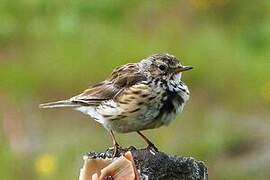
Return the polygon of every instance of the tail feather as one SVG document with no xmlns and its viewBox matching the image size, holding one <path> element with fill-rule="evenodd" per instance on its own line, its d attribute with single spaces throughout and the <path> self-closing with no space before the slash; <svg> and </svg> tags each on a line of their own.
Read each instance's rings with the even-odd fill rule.
<svg viewBox="0 0 270 180">
<path fill-rule="evenodd" d="M 73 103 L 75 102 L 73 102 L 69 100 L 62 100 L 60 101 L 52 102 L 41 104 L 40 103 L 39 108 L 51 108 L 66 107 L 77 107 L 80 105 Z"/>
</svg>

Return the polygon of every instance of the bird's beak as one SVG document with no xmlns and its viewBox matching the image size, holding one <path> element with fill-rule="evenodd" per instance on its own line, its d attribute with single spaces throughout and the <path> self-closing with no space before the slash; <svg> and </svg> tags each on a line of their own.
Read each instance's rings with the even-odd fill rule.
<svg viewBox="0 0 270 180">
<path fill-rule="evenodd" d="M 174 69 L 175 73 L 179 73 L 185 71 L 187 71 L 193 69 L 193 67 L 189 66 L 180 66 Z"/>
</svg>

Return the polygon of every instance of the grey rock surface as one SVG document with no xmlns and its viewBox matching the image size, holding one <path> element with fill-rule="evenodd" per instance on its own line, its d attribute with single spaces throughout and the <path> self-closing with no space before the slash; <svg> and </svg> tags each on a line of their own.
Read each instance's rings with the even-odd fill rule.
<svg viewBox="0 0 270 180">
<path fill-rule="evenodd" d="M 208 180 L 208 173 L 206 165 L 201 161 L 196 160 L 191 157 L 184 157 L 172 155 L 168 155 L 162 152 L 158 152 L 152 151 L 148 149 L 136 149 L 133 147 L 129 148 L 121 151 L 126 151 L 130 150 L 131 151 L 137 168 L 139 172 L 140 176 L 142 180 L 150 180 L 154 179 L 161 180 Z M 113 151 L 109 149 L 102 153 L 92 152 L 87 154 L 88 157 L 93 159 L 98 158 L 111 158 Z M 120 153 L 117 155 L 120 156 Z"/>
</svg>

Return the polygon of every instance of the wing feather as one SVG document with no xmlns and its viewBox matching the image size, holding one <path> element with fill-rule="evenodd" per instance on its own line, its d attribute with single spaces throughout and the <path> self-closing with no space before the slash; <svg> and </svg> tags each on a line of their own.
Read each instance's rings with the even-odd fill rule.
<svg viewBox="0 0 270 180">
<path fill-rule="evenodd" d="M 104 101 L 113 99 L 120 95 L 125 89 L 134 85 L 144 80 L 146 80 L 146 77 L 141 73 L 139 71 L 138 67 L 134 64 L 130 64 L 119 67 L 115 70 L 108 79 L 98 84 L 91 87 L 83 92 L 83 93 L 71 98 L 71 101 L 75 103 L 80 103 L 84 105 L 98 105 L 102 102 Z"/>
</svg>

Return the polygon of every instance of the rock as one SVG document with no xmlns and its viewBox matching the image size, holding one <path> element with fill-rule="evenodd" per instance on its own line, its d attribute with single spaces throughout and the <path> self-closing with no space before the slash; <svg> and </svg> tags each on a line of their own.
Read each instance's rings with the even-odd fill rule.
<svg viewBox="0 0 270 180">
<path fill-rule="evenodd" d="M 150 180 L 154 179 L 165 180 L 208 180 L 208 173 L 207 168 L 203 162 L 195 159 L 191 157 L 183 157 L 172 155 L 168 155 L 162 152 L 158 152 L 147 149 L 136 149 L 133 147 L 129 147 L 131 148 L 121 150 L 121 152 L 116 157 L 112 159 L 113 150 L 109 149 L 104 152 L 90 152 L 83 158 L 87 157 L 89 159 L 100 159 L 104 161 L 104 159 L 110 163 L 112 163 L 118 159 L 121 154 L 125 154 L 125 152 L 130 151 L 132 155 L 136 169 L 134 171 L 138 172 L 140 179 L 145 180 Z"/>
</svg>

